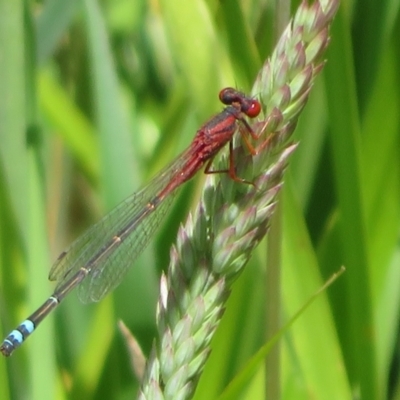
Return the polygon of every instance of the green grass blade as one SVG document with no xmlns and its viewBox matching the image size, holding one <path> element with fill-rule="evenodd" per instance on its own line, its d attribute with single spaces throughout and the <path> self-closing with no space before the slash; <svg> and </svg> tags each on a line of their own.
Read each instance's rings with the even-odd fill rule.
<svg viewBox="0 0 400 400">
<path fill-rule="evenodd" d="M 53 125 L 58 127 L 57 133 L 63 141 L 65 145 L 79 164 L 83 172 L 92 184 L 98 184 L 100 166 L 98 144 L 95 139 L 94 134 L 94 130 L 90 123 L 80 111 L 71 101 L 65 92 L 54 80 L 48 73 L 44 72 L 40 75 L 39 82 L 39 94 L 42 111 Z"/>
<path fill-rule="evenodd" d="M 117 77 L 102 16 L 96 2 L 92 0 L 85 0 L 85 14 L 87 26 L 88 40 L 92 77 L 94 107 L 96 122 L 99 130 L 101 159 L 101 181 L 104 191 L 107 208 L 114 206 L 131 193 L 134 184 L 138 182 L 138 170 L 135 166 L 131 140 L 128 135 L 130 131 L 124 106 L 120 99 L 121 95 Z"/>
<path fill-rule="evenodd" d="M 375 357 L 374 328 L 370 289 L 369 262 L 369 257 L 365 215 L 365 202 L 361 169 L 360 127 L 353 72 L 351 63 L 352 59 L 349 38 L 349 27 L 342 12 L 338 14 L 332 33 L 335 38 L 332 42 L 329 54 L 332 60 L 326 67 L 326 77 L 331 133 L 331 139 L 333 150 L 334 174 L 340 217 L 339 225 L 340 245 L 343 250 L 343 262 L 348 271 L 346 278 L 346 293 L 348 301 L 347 308 L 343 311 L 347 316 L 338 322 L 344 324 L 339 331 L 347 336 L 342 337 L 346 361 L 351 379 L 355 385 L 360 384 L 361 396 L 366 399 L 377 399 L 377 382 L 375 374 Z M 346 79 L 346 84 L 341 83 Z"/>
<path fill-rule="evenodd" d="M 61 39 L 76 13 L 81 7 L 81 0 L 71 0 L 67 1 L 59 0 L 49 0 L 43 4 L 43 9 L 36 21 L 37 33 L 37 60 L 39 65 L 44 64 L 49 58 L 55 50 L 58 43 Z"/>
</svg>

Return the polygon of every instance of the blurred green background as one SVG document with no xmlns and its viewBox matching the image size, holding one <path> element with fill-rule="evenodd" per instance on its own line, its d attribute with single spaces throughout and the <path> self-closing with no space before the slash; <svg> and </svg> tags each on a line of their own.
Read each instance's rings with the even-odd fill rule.
<svg viewBox="0 0 400 400">
<path fill-rule="evenodd" d="M 299 2 L 273 2 L 265 0 L 75 0 L 21 1 L 0 0 L 0 317 L 3 337 L 53 292 L 47 276 L 52 263 L 68 243 L 146 181 L 189 144 L 200 124 L 222 108 L 217 93 L 227 85 L 249 92 L 260 67 L 271 52 L 277 33 Z M 288 168 L 280 213 L 282 230 L 274 229 L 275 249 L 282 255 L 281 263 L 269 265 L 267 278 L 264 242 L 235 286 L 224 317 L 212 344 L 213 351 L 196 393 L 196 399 L 215 399 L 267 340 L 265 331 L 276 332 L 342 264 L 348 270 L 304 312 L 279 341 L 281 359 L 271 354 L 269 363 L 258 365 L 257 373 L 246 377 L 243 390 L 225 398 L 251 399 L 400 399 L 399 358 L 400 243 L 399 114 L 400 77 L 399 0 L 343 0 L 332 28 L 326 68 L 317 80 L 294 136 L 301 143 Z M 116 320 L 123 319 L 148 355 L 155 333 L 155 313 L 159 272 L 168 266 L 169 249 L 179 226 L 198 199 L 204 177 L 200 175 L 183 187 L 159 232 L 118 289 L 99 304 L 84 306 L 72 294 L 11 359 L 0 359 L 0 399 L 133 399 L 138 388 Z"/>
</svg>

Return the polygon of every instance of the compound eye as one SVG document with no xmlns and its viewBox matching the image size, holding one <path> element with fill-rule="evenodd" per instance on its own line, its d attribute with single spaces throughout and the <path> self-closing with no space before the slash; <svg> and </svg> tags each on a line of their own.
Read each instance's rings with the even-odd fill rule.
<svg viewBox="0 0 400 400">
<path fill-rule="evenodd" d="M 235 89 L 231 88 L 225 88 L 221 90 L 219 94 L 219 98 L 222 103 L 226 105 L 231 105 L 233 102 L 238 101 L 238 93 Z"/>
<path fill-rule="evenodd" d="M 248 117 L 252 118 L 256 117 L 260 114 L 261 110 L 261 104 L 256 100 L 254 99 L 250 101 L 250 103 L 247 108 L 242 110 Z"/>
</svg>

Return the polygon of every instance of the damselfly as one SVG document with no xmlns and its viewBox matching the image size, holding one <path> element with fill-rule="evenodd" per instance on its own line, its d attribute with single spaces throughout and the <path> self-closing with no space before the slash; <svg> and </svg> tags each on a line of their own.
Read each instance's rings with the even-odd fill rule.
<svg viewBox="0 0 400 400">
<path fill-rule="evenodd" d="M 6 337 L 0 347 L 2 355 L 9 356 L 33 332 L 42 320 L 54 310 L 71 290 L 78 286 L 78 296 L 84 302 L 99 301 L 121 282 L 129 267 L 143 250 L 154 233 L 173 198 L 173 194 L 180 185 L 191 178 L 205 164 L 205 173 L 220 172 L 228 173 L 233 180 L 244 181 L 236 176 L 233 160 L 233 136 L 240 122 L 239 130 L 244 137 L 246 143 L 251 147 L 246 135 L 250 134 L 255 139 L 259 138 L 246 121 L 245 117 L 255 118 L 261 112 L 261 106 L 258 101 L 232 88 L 224 88 L 219 95 L 221 102 L 226 105 L 225 109 L 213 117 L 199 129 L 189 147 L 163 170 L 147 185 L 132 195 L 90 228 L 67 248 L 57 259 L 50 272 L 49 279 L 58 282 L 53 294 L 31 315 Z M 229 169 L 221 171 L 210 171 L 211 160 L 223 146 L 228 143 L 230 152 Z"/>
</svg>

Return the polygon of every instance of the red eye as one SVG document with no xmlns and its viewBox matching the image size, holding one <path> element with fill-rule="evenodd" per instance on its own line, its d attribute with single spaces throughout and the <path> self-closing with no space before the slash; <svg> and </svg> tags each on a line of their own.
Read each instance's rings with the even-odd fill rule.
<svg viewBox="0 0 400 400">
<path fill-rule="evenodd" d="M 261 111 L 261 104 L 257 100 L 247 97 L 244 93 L 240 92 L 233 88 L 225 88 L 220 91 L 219 96 L 220 101 L 226 105 L 231 105 L 234 103 L 239 103 L 241 111 L 251 118 L 258 116 Z"/>
<path fill-rule="evenodd" d="M 250 102 L 250 103 L 246 109 L 243 109 L 243 111 L 248 117 L 253 118 L 259 115 L 261 111 L 261 105 L 257 100 L 253 99 Z"/>
</svg>

